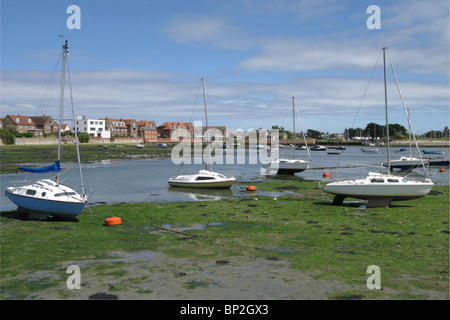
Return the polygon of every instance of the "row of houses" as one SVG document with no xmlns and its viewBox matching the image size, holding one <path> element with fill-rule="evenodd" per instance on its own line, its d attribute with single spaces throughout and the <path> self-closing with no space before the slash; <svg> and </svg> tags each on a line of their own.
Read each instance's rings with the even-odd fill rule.
<svg viewBox="0 0 450 320">
<path fill-rule="evenodd" d="M 72 123 L 72 128 L 68 125 L 64 124 L 60 127 L 62 132 L 66 131 L 73 132 L 76 126 L 77 133 L 86 133 L 93 137 L 108 139 L 116 137 L 122 137 L 141 138 L 145 143 L 158 141 L 158 139 L 163 139 L 177 141 L 184 137 L 201 138 L 207 128 L 203 127 L 202 133 L 198 133 L 196 137 L 192 123 L 178 122 L 166 122 L 157 127 L 155 121 L 142 120 L 137 122 L 135 119 L 117 119 L 107 118 L 92 119 L 84 116 L 77 116 L 74 123 Z M 8 115 L 4 118 L 0 118 L 0 128 L 6 128 L 13 125 L 14 130 L 20 133 L 31 133 L 36 137 L 46 136 L 53 133 L 57 133 L 59 129 L 59 124 L 50 116 L 26 116 L 18 114 L 19 115 Z M 225 137 L 226 131 L 226 127 L 222 126 L 210 127 L 219 130 L 223 137 Z"/>
</svg>

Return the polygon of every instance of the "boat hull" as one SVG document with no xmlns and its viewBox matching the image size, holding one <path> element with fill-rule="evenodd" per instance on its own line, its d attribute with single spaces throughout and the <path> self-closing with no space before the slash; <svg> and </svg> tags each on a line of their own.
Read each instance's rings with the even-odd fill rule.
<svg viewBox="0 0 450 320">
<path fill-rule="evenodd" d="M 66 202 L 35 198 L 16 194 L 11 189 L 13 188 L 7 188 L 4 193 L 12 202 L 18 206 L 18 211 L 31 214 L 33 218 L 38 218 L 45 219 L 50 217 L 48 216 L 64 219 L 73 219 L 81 213 L 85 205 L 85 202 L 74 202 L 70 203 Z"/>
<path fill-rule="evenodd" d="M 236 179 L 233 177 L 227 177 L 219 173 L 206 170 L 200 170 L 197 174 L 187 175 L 183 175 L 175 176 L 169 179 L 168 180 L 168 184 L 173 187 L 196 188 L 219 189 L 226 189 L 231 187 L 234 183 Z"/>
<path fill-rule="evenodd" d="M 430 180 L 421 182 L 407 181 L 401 177 L 397 176 L 391 176 L 371 174 L 365 179 L 349 180 L 329 183 L 321 188 L 322 190 L 336 196 L 334 204 L 341 204 L 346 197 L 369 200 L 368 207 L 385 206 L 389 206 L 391 201 L 411 200 L 426 196 L 433 187 L 433 183 Z"/>
<path fill-rule="evenodd" d="M 395 189 L 390 188 L 385 186 L 378 186 L 374 187 L 370 186 L 364 187 L 364 190 L 355 190 L 355 186 L 342 187 L 336 188 L 328 183 L 323 189 L 323 191 L 336 195 L 342 195 L 342 196 L 355 198 L 368 200 L 373 199 L 388 198 L 394 200 L 408 200 L 420 198 L 428 194 L 432 187 L 427 185 L 425 186 L 412 186 L 405 188 L 400 192 Z"/>
<path fill-rule="evenodd" d="M 429 159 L 429 165 L 432 166 L 449 166 L 449 160 L 447 159 L 448 160 L 442 159 Z"/>
<path fill-rule="evenodd" d="M 234 184 L 235 180 L 218 181 L 210 182 L 206 182 L 184 181 L 178 180 L 173 179 L 169 179 L 168 182 L 170 186 L 174 187 L 195 188 L 219 189 L 228 189 Z"/>
<path fill-rule="evenodd" d="M 427 159 L 423 159 L 423 160 L 415 158 L 407 157 L 402 157 L 398 160 L 391 160 L 389 163 L 391 168 L 406 170 L 420 167 L 421 166 L 428 164 L 428 160 Z M 382 163 L 382 165 L 386 167 L 388 166 L 388 162 L 387 161 Z"/>
<path fill-rule="evenodd" d="M 311 162 L 303 160 L 297 159 L 278 159 L 271 162 L 269 167 L 265 169 L 265 174 L 275 174 L 284 175 L 293 174 L 305 171 L 309 168 Z"/>
</svg>

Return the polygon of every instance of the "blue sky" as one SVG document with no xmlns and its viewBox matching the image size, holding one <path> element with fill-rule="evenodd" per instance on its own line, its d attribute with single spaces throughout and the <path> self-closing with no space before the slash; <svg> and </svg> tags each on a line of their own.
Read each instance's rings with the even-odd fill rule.
<svg viewBox="0 0 450 320">
<path fill-rule="evenodd" d="M 203 119 L 202 104 L 198 97 L 201 78 L 205 78 L 210 125 L 224 125 L 233 129 L 270 128 L 273 124 L 291 128 L 290 110 L 291 97 L 295 96 L 304 128 L 330 132 L 340 132 L 349 127 L 363 127 L 370 122 L 384 123 L 383 62 L 379 61 L 366 93 L 366 88 L 382 47 L 387 47 L 416 133 L 442 129 L 449 124 L 449 2 L 445 0 L 420 1 L 268 0 L 211 1 L 189 0 L 146 1 L 142 0 L 45 0 L 39 1 L 1 0 L 1 114 L 57 115 L 56 106 L 44 99 L 64 39 L 69 41 L 72 82 L 76 112 L 92 118 L 134 118 L 138 120 L 153 120 L 159 125 L 166 121 L 192 122 Z M 397 90 L 390 75 L 389 99 L 391 123 L 407 124 Z M 65 11 L 69 5 L 77 5 L 81 11 L 81 29 L 68 30 L 66 20 L 71 16 Z M 370 30 L 365 23 L 370 16 L 366 11 L 371 4 L 380 7 L 381 29 Z"/>
</svg>

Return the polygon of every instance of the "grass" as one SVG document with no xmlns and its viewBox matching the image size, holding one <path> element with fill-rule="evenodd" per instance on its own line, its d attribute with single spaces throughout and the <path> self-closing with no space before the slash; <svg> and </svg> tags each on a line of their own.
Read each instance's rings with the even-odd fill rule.
<svg viewBox="0 0 450 320">
<path fill-rule="evenodd" d="M 246 198 L 209 202 L 137 203 L 95 206 L 90 213 L 87 209 L 80 215 L 78 221 L 53 221 L 43 222 L 17 220 L 12 212 L 1 213 L 2 293 L 4 298 L 24 297 L 37 290 L 36 283 L 15 287 L 18 276 L 39 270 L 54 270 L 60 262 L 88 259 L 98 260 L 108 258 L 112 252 L 156 251 L 178 258 L 228 260 L 234 257 L 257 258 L 287 261 L 293 269 L 313 275 L 316 279 L 341 281 L 353 286 L 354 290 L 339 293 L 329 299 L 344 299 L 350 297 L 362 297 L 366 299 L 432 299 L 437 296 L 448 299 L 449 283 L 449 212 L 448 187 L 435 188 L 433 194 L 417 200 L 397 202 L 390 208 L 361 209 L 358 203 L 347 203 L 343 206 L 331 206 L 331 197 L 319 190 L 314 182 L 270 180 L 255 184 L 258 190 L 271 191 L 289 190 L 290 193 L 274 198 L 250 195 Z M 383 290 L 368 290 L 365 283 L 369 275 L 366 271 L 369 265 L 379 265 Z M 111 227 L 103 226 L 104 219 L 110 216 L 122 217 L 122 224 Z M 106 272 L 114 272 L 116 276 L 121 276 L 123 271 L 117 266 L 107 271 L 98 266 L 90 268 L 100 276 Z M 158 228 L 168 223 L 172 229 L 193 227 L 180 233 L 169 232 Z M 206 284 L 192 282 L 186 288 L 195 288 Z M 43 281 L 42 286 L 54 285 L 53 281 Z M 203 229 L 194 227 L 204 225 Z"/>
</svg>

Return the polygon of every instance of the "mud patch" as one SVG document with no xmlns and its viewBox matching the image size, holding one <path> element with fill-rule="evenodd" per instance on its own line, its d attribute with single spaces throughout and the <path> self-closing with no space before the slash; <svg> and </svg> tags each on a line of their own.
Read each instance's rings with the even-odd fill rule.
<svg viewBox="0 0 450 320">
<path fill-rule="evenodd" d="M 74 264 L 80 266 L 83 285 L 80 290 L 68 290 L 64 281 L 60 286 L 33 293 L 32 299 L 194 299 L 244 300 L 250 299 L 326 299 L 330 296 L 338 296 L 349 290 L 355 289 L 349 285 L 336 281 L 317 280 L 307 274 L 299 272 L 289 267 L 288 262 L 272 257 L 267 259 L 257 258 L 234 257 L 226 260 L 204 259 L 174 258 L 161 253 L 148 251 L 142 251 L 133 253 L 115 252 L 110 259 L 73 261 L 64 262 L 64 266 Z M 107 273 L 103 271 L 113 265 L 122 272 Z M 120 273 L 118 277 L 113 276 Z"/>
<path fill-rule="evenodd" d="M 97 293 L 89 296 L 89 300 L 116 300 L 118 299 L 118 295 L 112 294 L 101 293 Z"/>
</svg>

